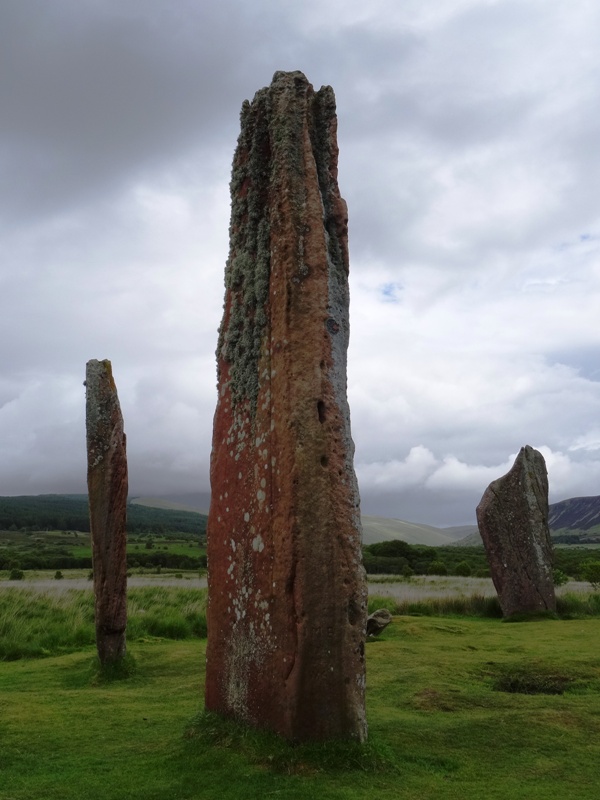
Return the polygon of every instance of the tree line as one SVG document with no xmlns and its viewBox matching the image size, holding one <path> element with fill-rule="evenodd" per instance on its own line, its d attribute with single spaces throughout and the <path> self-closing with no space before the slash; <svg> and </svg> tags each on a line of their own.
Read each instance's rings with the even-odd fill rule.
<svg viewBox="0 0 600 800">
<path fill-rule="evenodd" d="M 40 495 L 30 496 L 0 497 L 0 530 L 71 530 L 89 532 L 89 511 L 87 495 Z M 129 503 L 127 511 L 127 524 L 128 532 L 135 533 L 147 532 L 157 534 L 173 532 L 204 535 L 206 530 L 206 516 L 193 512 L 153 508 Z"/>
<path fill-rule="evenodd" d="M 456 546 L 431 547 L 423 545 L 411 545 L 399 539 L 365 546 L 363 550 L 363 563 L 368 574 L 419 575 L 452 575 L 486 577 L 490 575 L 488 562 L 483 546 L 468 547 Z M 582 546 L 576 547 L 555 547 L 553 568 L 574 579 L 587 580 L 587 564 L 597 559 L 597 550 Z"/>
</svg>

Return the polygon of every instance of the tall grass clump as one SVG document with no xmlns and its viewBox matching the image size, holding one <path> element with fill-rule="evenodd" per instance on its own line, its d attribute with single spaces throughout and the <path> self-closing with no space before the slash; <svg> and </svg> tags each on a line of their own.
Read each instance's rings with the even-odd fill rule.
<svg viewBox="0 0 600 800">
<path fill-rule="evenodd" d="M 596 592 L 592 592 L 588 594 L 568 592 L 557 597 L 557 613 L 559 617 L 566 619 L 570 618 L 600 616 L 600 594 Z"/>
<path fill-rule="evenodd" d="M 59 591 L 38 592 L 25 589 L 13 589 L 0 591 L 0 662 L 26 658 L 35 658 L 75 651 L 95 644 L 94 607 L 93 591 L 70 589 Z M 206 589 L 189 589 L 170 587 L 144 587 L 131 589 L 128 594 L 128 617 L 127 638 L 129 642 L 150 637 L 170 639 L 206 638 Z"/>
<path fill-rule="evenodd" d="M 137 664 L 135 659 L 128 651 L 124 657 L 114 662 L 101 663 L 98 657 L 95 657 L 92 663 L 92 683 L 97 685 L 111 683 L 121 680 L 125 680 L 135 675 L 137 668 Z"/>
<path fill-rule="evenodd" d="M 57 593 L 40 593 L 18 589 L 0 591 L 0 660 L 11 660 L 40 657 L 62 652 L 71 651 L 95 643 L 93 596 L 89 593 L 73 590 Z"/>
<path fill-rule="evenodd" d="M 385 608 L 395 615 L 438 616 L 458 616 L 496 618 L 501 618 L 502 614 L 497 597 L 491 597 L 480 594 L 434 597 L 418 599 L 407 599 L 390 596 L 373 595 L 369 597 L 368 607 L 369 613 L 381 608 Z"/>
<path fill-rule="evenodd" d="M 158 587 L 137 587 L 128 592 L 128 637 L 132 639 L 150 636 L 173 639 L 205 638 L 207 630 L 206 619 L 207 590 L 160 586 Z"/>
</svg>

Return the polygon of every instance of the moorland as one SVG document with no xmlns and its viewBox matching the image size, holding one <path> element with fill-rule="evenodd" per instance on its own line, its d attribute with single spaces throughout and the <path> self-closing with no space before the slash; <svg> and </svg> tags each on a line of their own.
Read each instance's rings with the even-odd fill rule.
<svg viewBox="0 0 600 800">
<path fill-rule="evenodd" d="M 597 765 L 600 754 L 600 660 L 597 649 L 600 616 L 584 616 L 583 607 L 594 595 L 585 595 L 561 618 L 509 625 L 486 613 L 485 604 L 447 601 L 431 604 L 423 597 L 414 612 L 397 615 L 379 639 L 367 642 L 369 743 L 365 746 L 341 744 L 291 746 L 268 734 L 254 731 L 202 714 L 206 590 L 163 586 L 135 588 L 129 592 L 129 671 L 112 679 L 99 673 L 94 660 L 92 591 L 67 589 L 68 576 L 52 591 L 32 591 L 24 582 L 6 582 L 0 594 L 0 642 L 12 640 L 13 652 L 4 651 L 0 665 L 0 796 L 5 800 L 80 800 L 149 800 L 207 798 L 326 798 L 489 799 L 578 800 L 597 798 Z M 393 607 L 394 597 L 370 597 L 371 609 L 385 602 Z"/>
<path fill-rule="evenodd" d="M 365 562 L 369 571 L 369 610 L 386 607 L 394 614 L 392 624 L 376 639 L 367 642 L 367 709 L 370 735 L 367 745 L 345 743 L 290 745 L 265 732 L 257 732 L 205 714 L 202 705 L 206 635 L 206 590 L 203 585 L 205 545 L 201 518 L 196 514 L 189 522 L 146 519 L 129 533 L 128 659 L 119 674 L 103 674 L 95 660 L 90 538 L 83 525 L 21 524 L 15 516 L 0 534 L 0 792 L 2 800 L 74 799 L 137 800 L 212 798 L 333 798 L 482 799 L 585 800 L 597 797 L 597 765 L 600 754 L 600 594 L 589 583 L 575 582 L 599 551 L 582 546 L 554 548 L 560 581 L 557 618 L 508 624 L 503 622 L 481 547 L 429 547 L 392 540 L 366 546 Z"/>
</svg>

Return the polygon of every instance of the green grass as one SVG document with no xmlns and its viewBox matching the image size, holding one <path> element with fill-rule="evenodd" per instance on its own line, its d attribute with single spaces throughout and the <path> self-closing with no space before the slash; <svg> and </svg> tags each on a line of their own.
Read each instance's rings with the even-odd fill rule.
<svg viewBox="0 0 600 800">
<path fill-rule="evenodd" d="M 20 581 L 11 582 L 11 587 L 0 590 L 0 661 L 45 657 L 75 651 L 95 643 L 92 589 L 68 589 L 69 580 L 56 581 L 56 588 L 40 591 Z M 180 587 L 156 585 L 130 588 L 128 592 L 128 620 L 127 637 L 129 644 L 149 638 L 181 640 L 206 637 L 206 589 L 186 588 L 183 577 Z M 497 598 L 474 594 L 404 600 L 384 595 L 370 595 L 369 612 L 385 607 L 394 615 L 459 618 L 501 618 Z M 600 593 L 582 594 L 565 594 L 558 599 L 558 616 L 565 620 L 600 616 Z"/>
<path fill-rule="evenodd" d="M 44 659 L 0 663 L 0 797 L 4 800 L 187 800 L 258 800 L 263 798 L 365 800 L 505 800 L 524 797 L 530 800 L 596 799 L 600 753 L 600 620 L 547 621 L 505 626 L 499 620 L 397 617 L 377 641 L 367 643 L 369 744 L 366 748 L 338 743 L 292 747 L 274 737 L 202 713 L 204 641 L 140 641 L 130 646 L 137 668 L 126 680 L 98 681 L 93 671 L 93 648 Z M 539 692 L 549 680 L 562 680 L 562 694 Z M 535 691 L 514 691 L 519 681 Z"/>
<path fill-rule="evenodd" d="M 376 609 L 385 608 L 395 615 L 434 616 L 484 617 L 499 618 L 503 615 L 496 597 L 487 597 L 480 594 L 434 597 L 419 599 L 399 599 L 392 596 L 370 594 L 368 604 L 369 613 L 373 613 Z"/>
<path fill-rule="evenodd" d="M 55 654 L 74 651 L 95 643 L 93 595 L 92 590 L 64 589 L 60 591 L 39 592 L 26 589 L 4 590 L 0 592 L 0 661 L 10 661 L 22 658 L 46 657 Z M 159 587 L 135 587 L 128 592 L 128 619 L 127 638 L 130 643 L 146 638 L 183 639 L 206 636 L 206 589 Z"/>
<path fill-rule="evenodd" d="M 478 594 L 431 597 L 425 597 L 418 599 L 402 599 L 389 595 L 379 595 L 370 593 L 368 604 L 369 614 L 380 608 L 387 608 L 393 615 L 501 618 L 502 614 L 497 597 Z M 566 620 L 600 616 L 600 592 L 580 593 L 573 592 L 557 597 L 557 614 L 549 613 L 534 615 L 556 617 Z M 510 621 L 524 621 L 532 615 L 515 616 Z"/>
</svg>

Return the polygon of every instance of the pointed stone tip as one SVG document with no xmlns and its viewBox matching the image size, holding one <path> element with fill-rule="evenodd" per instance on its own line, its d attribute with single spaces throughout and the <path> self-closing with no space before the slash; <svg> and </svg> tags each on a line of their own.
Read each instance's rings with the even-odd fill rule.
<svg viewBox="0 0 600 800">
<path fill-rule="evenodd" d="M 545 460 L 541 452 L 529 445 L 524 445 L 521 449 L 517 458 L 516 461 L 523 459 L 529 461 L 538 461 L 545 464 Z"/>
</svg>

